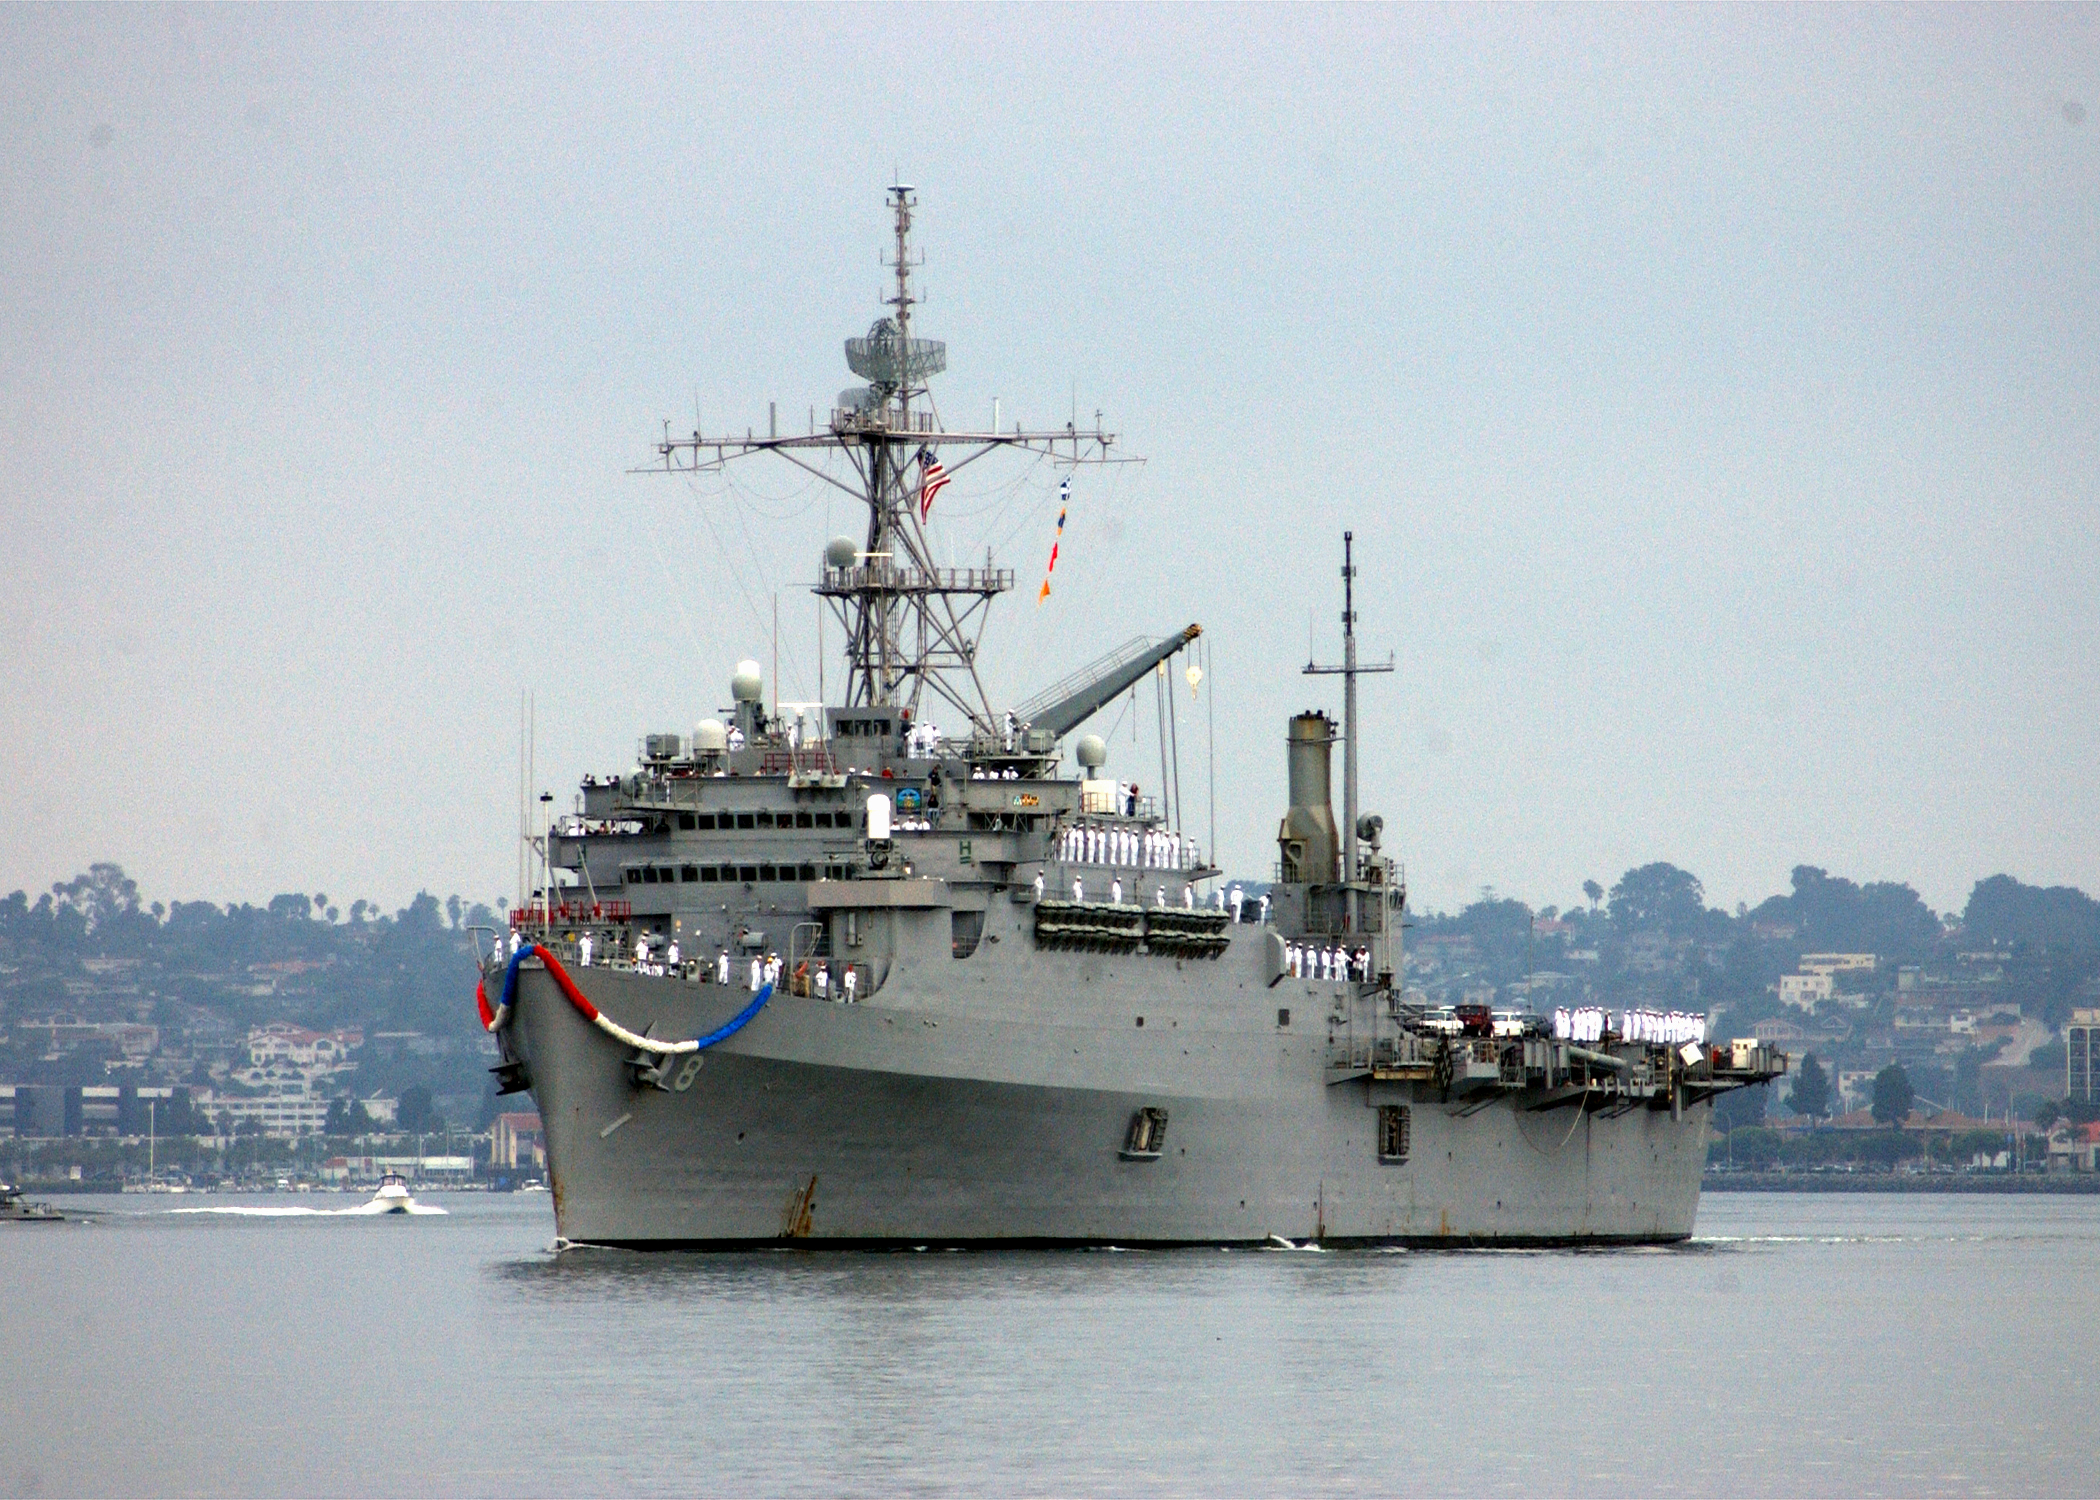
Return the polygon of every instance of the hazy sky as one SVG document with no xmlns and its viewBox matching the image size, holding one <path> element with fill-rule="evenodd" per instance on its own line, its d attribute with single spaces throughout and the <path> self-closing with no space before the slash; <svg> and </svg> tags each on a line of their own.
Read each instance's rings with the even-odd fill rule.
<svg viewBox="0 0 2100 1500">
<path fill-rule="evenodd" d="M 1266 876 L 1283 799 L 1284 718 L 1340 694 L 1296 669 L 1336 651 L 1340 531 L 1358 535 L 1363 648 L 1399 669 L 1365 686 L 1365 789 L 1424 906 L 1455 907 L 1486 884 L 1544 905 L 1654 858 L 1694 870 L 1718 905 L 1784 891 L 1793 864 L 1913 882 L 1942 910 L 1991 872 L 2100 890 L 2100 531 L 2095 512 L 2100 9 L 1312 9 L 0 8 L 0 668 L 6 684 L 0 889 L 43 887 L 101 858 L 120 861 L 154 898 L 506 896 L 513 888 L 519 693 L 536 692 L 540 781 L 566 802 L 580 773 L 630 764 L 637 736 L 713 713 L 739 655 L 769 661 L 779 593 L 783 697 L 815 697 L 814 566 L 847 512 L 792 470 L 764 459 L 708 484 L 632 476 L 661 427 L 803 421 L 851 382 L 839 345 L 880 313 L 883 189 L 898 172 L 919 187 L 925 331 L 951 347 L 936 395 L 949 424 L 1102 412 L 1144 467 L 1080 472 L 1052 602 L 1032 602 L 1054 520 L 1054 469 L 987 459 L 941 497 L 934 539 L 958 563 L 995 546 L 1023 580 L 988 639 L 994 693 L 1015 699 L 1127 638 L 1201 621 L 1213 650 L 1218 841 L 1235 871 Z M 1206 839 L 1205 714 L 1179 682 L 1186 821 Z M 1115 738 L 1110 770 L 1157 782 L 1150 693 Z"/>
</svg>

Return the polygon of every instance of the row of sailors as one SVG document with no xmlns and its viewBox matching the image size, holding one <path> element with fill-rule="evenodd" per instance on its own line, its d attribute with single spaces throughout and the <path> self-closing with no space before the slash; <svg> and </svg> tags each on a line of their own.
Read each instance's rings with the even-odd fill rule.
<svg viewBox="0 0 2100 1500">
<path fill-rule="evenodd" d="M 795 993 L 850 1004 L 857 1003 L 860 977 L 855 966 L 844 964 L 835 984 L 827 963 L 819 961 L 813 971 L 809 960 L 798 965 L 791 987 Z M 712 973 L 713 982 L 727 987 L 734 978 L 747 979 L 749 992 L 756 993 L 767 986 L 781 987 L 786 962 L 776 953 L 752 956 L 745 971 L 724 947 L 717 954 Z M 684 971 L 679 944 L 674 939 L 661 948 L 653 948 L 646 933 L 635 942 L 634 971 L 658 977 L 679 977 Z M 587 932 L 578 942 L 580 961 L 585 968 L 591 965 L 592 939 Z"/>
<path fill-rule="evenodd" d="M 640 821 L 627 819 L 589 819 L 574 815 L 568 815 L 556 821 L 553 831 L 557 836 L 570 837 L 589 835 L 636 834 L 643 832 L 643 825 Z"/>
<path fill-rule="evenodd" d="M 1082 824 L 1065 829 L 1059 836 L 1058 857 L 1065 863 L 1099 864 L 1177 870 L 1193 868 L 1196 864 L 1194 843 L 1180 835 L 1157 829 L 1142 830 Z"/>
<path fill-rule="evenodd" d="M 1214 910 L 1229 911 L 1231 921 L 1236 924 L 1241 921 L 1247 897 L 1241 887 L 1234 885 L 1229 892 L 1221 889 L 1212 893 L 1211 905 Z M 1122 905 L 1124 892 L 1122 881 L 1119 876 L 1110 881 L 1110 903 Z M 1265 894 L 1258 899 L 1258 921 L 1265 924 L 1268 919 L 1271 902 L 1269 895 Z M 1084 878 L 1075 875 L 1073 885 L 1073 900 L 1083 902 L 1087 899 Z M 1188 910 L 1196 906 L 1193 884 L 1184 883 L 1181 905 Z M 1034 878 L 1034 895 L 1039 902 L 1044 895 L 1046 886 L 1044 874 L 1038 871 Z M 1159 885 L 1155 887 L 1154 906 L 1167 906 L 1165 885 Z"/>
<path fill-rule="evenodd" d="M 1368 948 L 1360 947 L 1353 950 L 1291 943 L 1285 947 L 1285 970 L 1290 977 L 1331 982 L 1368 982 L 1370 978 L 1371 954 Z"/>
<path fill-rule="evenodd" d="M 1701 1014 L 1631 1010 L 1614 1014 L 1600 1007 L 1584 1007 L 1575 1009 L 1557 1008 L 1553 1013 L 1553 1033 L 1556 1038 L 1576 1042 L 1597 1042 L 1612 1030 L 1623 1041 L 1674 1045 L 1705 1042 L 1707 1035 L 1707 1019 Z"/>
<path fill-rule="evenodd" d="M 1109 886 L 1109 903 L 1116 905 L 1123 904 L 1125 892 L 1122 880 L 1114 877 Z M 1088 900 L 1084 878 L 1075 875 L 1072 889 L 1073 901 L 1083 903 Z M 1196 904 L 1193 885 L 1184 883 L 1180 904 L 1185 908 L 1193 910 Z M 1158 884 L 1155 888 L 1153 906 L 1163 908 L 1167 906 L 1166 886 Z M 1034 879 L 1034 893 L 1037 900 L 1041 900 L 1045 891 L 1045 876 L 1039 870 Z M 1131 894 L 1137 895 L 1139 891 L 1134 887 Z"/>
</svg>

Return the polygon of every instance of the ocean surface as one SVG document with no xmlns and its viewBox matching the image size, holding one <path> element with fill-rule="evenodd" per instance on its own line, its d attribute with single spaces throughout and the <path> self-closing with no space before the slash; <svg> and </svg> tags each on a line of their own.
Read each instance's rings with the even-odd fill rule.
<svg viewBox="0 0 2100 1500">
<path fill-rule="evenodd" d="M 962 1494 L 2099 1494 L 2100 1198 L 1707 1194 L 1692 1245 L 1644 1251 L 1455 1253 L 1358 1252 L 557 1254 L 547 1196 L 424 1195 L 446 1214 L 373 1219 L 349 1196 L 62 1198 L 60 1207 L 103 1211 L 96 1224 L 0 1227 L 0 1494 Z"/>
</svg>

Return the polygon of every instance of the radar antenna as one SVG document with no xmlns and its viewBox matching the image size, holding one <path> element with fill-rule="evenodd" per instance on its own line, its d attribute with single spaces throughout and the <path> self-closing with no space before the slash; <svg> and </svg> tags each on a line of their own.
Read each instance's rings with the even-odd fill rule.
<svg viewBox="0 0 2100 1500">
<path fill-rule="evenodd" d="M 733 459 L 760 452 L 774 453 L 868 506 L 865 547 L 843 563 L 827 557 L 814 591 L 829 602 L 845 631 L 848 672 L 846 706 L 906 706 L 916 714 L 929 691 L 967 715 L 980 734 L 995 733 L 995 716 L 975 664 L 991 600 L 1014 587 L 1013 571 L 992 566 L 943 569 L 935 564 L 919 500 L 931 474 L 951 477 L 987 454 L 1003 450 L 1027 452 L 1063 465 L 1143 462 L 1112 452 L 1116 434 L 1068 423 L 1066 429 L 949 431 L 941 428 L 927 382 L 946 367 L 946 344 L 914 336 L 911 232 L 916 190 L 901 182 L 887 190 L 893 215 L 895 292 L 883 301 L 892 310 L 863 337 L 845 340 L 848 367 L 869 384 L 842 393 L 825 428 L 805 435 L 669 435 L 657 444 L 658 462 L 636 472 L 693 474 L 718 471 Z M 813 462 L 818 451 L 843 453 L 854 470 L 852 483 Z M 951 463 L 938 454 L 967 449 Z"/>
</svg>

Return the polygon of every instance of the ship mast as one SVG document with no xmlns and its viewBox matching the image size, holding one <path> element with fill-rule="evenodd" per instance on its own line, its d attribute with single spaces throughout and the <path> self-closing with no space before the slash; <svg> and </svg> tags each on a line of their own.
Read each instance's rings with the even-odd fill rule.
<svg viewBox="0 0 2100 1500">
<path fill-rule="evenodd" d="M 766 435 L 665 437 L 657 446 L 659 462 L 640 473 L 716 472 L 730 460 L 756 452 L 774 453 L 868 506 L 865 546 L 852 557 L 827 555 L 814 591 L 829 602 L 846 632 L 847 706 L 903 706 L 917 713 L 929 693 L 964 713 L 981 734 L 995 733 L 994 713 L 976 666 L 991 600 L 1014 587 L 1011 569 L 937 567 L 917 502 L 931 465 L 942 450 L 969 449 L 944 467 L 950 477 L 993 450 L 1021 450 L 1063 465 L 1142 462 L 1111 453 L 1116 435 L 1070 423 L 1064 430 L 950 431 L 940 429 L 927 381 L 945 368 L 946 344 L 912 336 L 912 212 L 917 202 L 913 187 L 899 183 L 888 190 L 893 218 L 895 293 L 883 301 L 892 310 L 863 337 L 846 340 L 847 365 L 869 385 L 842 394 L 826 428 L 801 436 Z M 822 468 L 809 449 L 843 454 L 854 469 L 854 483 Z"/>
<path fill-rule="evenodd" d="M 1353 532 L 1344 532 L 1344 561 L 1341 570 L 1345 599 L 1342 615 L 1344 654 L 1341 666 L 1322 666 L 1309 662 L 1303 670 L 1308 675 L 1341 675 L 1344 680 L 1344 783 L 1343 882 L 1352 886 L 1363 878 L 1358 855 L 1358 742 L 1357 677 L 1364 673 L 1390 673 L 1395 669 L 1393 663 L 1359 666 L 1354 628 L 1353 583 L 1356 572 L 1353 563 Z M 1352 909 L 1350 914 L 1353 926 L 1358 914 Z"/>
</svg>

